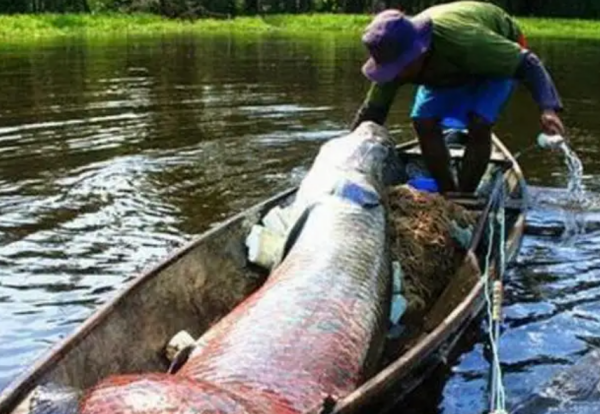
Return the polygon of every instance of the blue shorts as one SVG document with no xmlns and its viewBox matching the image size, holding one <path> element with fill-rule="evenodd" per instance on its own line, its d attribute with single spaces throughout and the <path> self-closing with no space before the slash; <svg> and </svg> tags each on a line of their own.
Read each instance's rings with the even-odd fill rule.
<svg viewBox="0 0 600 414">
<path fill-rule="evenodd" d="M 417 91 L 411 115 L 412 119 L 427 118 L 440 118 L 444 127 L 462 129 L 468 126 L 468 115 L 472 112 L 481 117 L 491 124 L 495 123 L 500 112 L 504 107 L 513 90 L 515 83 L 514 79 L 488 79 L 486 80 L 473 82 L 463 86 L 443 88 L 436 88 L 420 86 Z"/>
</svg>

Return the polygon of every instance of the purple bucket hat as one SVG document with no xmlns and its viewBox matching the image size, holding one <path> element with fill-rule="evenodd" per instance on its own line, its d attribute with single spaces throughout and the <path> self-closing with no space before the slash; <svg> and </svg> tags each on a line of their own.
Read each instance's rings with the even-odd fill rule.
<svg viewBox="0 0 600 414">
<path fill-rule="evenodd" d="M 366 28 L 362 37 L 362 41 L 370 53 L 370 57 L 362 68 L 363 74 L 372 81 L 382 83 L 390 81 L 396 77 L 404 68 L 427 50 L 431 42 L 431 20 L 420 16 L 409 18 L 400 11 L 395 9 L 388 9 L 378 14 Z"/>
</svg>

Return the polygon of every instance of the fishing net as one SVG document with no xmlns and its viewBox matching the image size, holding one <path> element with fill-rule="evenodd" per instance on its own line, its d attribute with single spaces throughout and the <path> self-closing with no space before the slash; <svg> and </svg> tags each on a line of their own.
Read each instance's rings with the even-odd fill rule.
<svg viewBox="0 0 600 414">
<path fill-rule="evenodd" d="M 476 213 L 456 204 L 440 195 L 419 191 L 407 185 L 402 185 L 391 188 L 388 194 L 389 199 L 391 230 L 391 243 L 393 259 L 399 261 L 403 273 L 402 292 L 408 303 L 406 318 L 424 312 L 443 291 L 463 260 L 469 240 L 462 232 L 475 224 L 477 217 Z"/>
</svg>

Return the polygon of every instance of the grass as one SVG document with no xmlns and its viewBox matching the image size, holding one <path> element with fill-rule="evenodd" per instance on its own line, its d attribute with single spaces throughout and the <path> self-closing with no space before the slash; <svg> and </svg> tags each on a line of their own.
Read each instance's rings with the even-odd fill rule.
<svg viewBox="0 0 600 414">
<path fill-rule="evenodd" d="M 519 23 L 522 28 L 528 37 L 570 38 L 600 39 L 600 21 L 596 20 L 564 19 L 523 18 L 518 18 Z"/>
<path fill-rule="evenodd" d="M 169 20 L 158 16 L 146 14 L 102 14 L 94 15 L 56 14 L 42 14 L 40 15 L 0 15 L 0 41 L 18 43 L 58 37 L 84 35 L 88 37 L 99 37 L 189 32 L 207 33 L 212 32 L 283 32 L 299 35 L 329 32 L 338 33 L 359 34 L 370 19 L 370 15 L 341 15 L 329 14 L 295 15 L 276 15 L 261 17 L 241 17 L 230 20 L 203 19 L 195 22 Z M 519 18 L 520 23 L 529 37 L 578 38 L 589 38 L 600 39 L 600 21 L 553 19 Z"/>
</svg>

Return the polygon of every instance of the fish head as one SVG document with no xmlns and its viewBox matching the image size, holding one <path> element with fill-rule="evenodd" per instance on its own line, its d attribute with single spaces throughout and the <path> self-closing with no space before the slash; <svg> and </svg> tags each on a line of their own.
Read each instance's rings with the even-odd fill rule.
<svg viewBox="0 0 600 414">
<path fill-rule="evenodd" d="M 372 121 L 365 121 L 351 132 L 329 140 L 322 145 L 310 168 L 299 187 L 294 205 L 298 206 L 299 211 L 324 196 L 331 194 L 341 182 L 349 181 L 365 185 L 372 188 L 381 195 L 384 191 L 384 187 L 398 182 L 406 175 L 405 170 L 396 151 L 394 141 L 386 128 Z"/>
<path fill-rule="evenodd" d="M 349 165 L 369 178 L 375 186 L 379 187 L 384 186 L 394 185 L 407 180 L 405 165 L 399 157 L 395 148 L 395 142 L 386 128 L 372 121 L 365 121 L 356 128 L 353 133 L 356 144 L 356 150 L 352 153 Z"/>
</svg>

